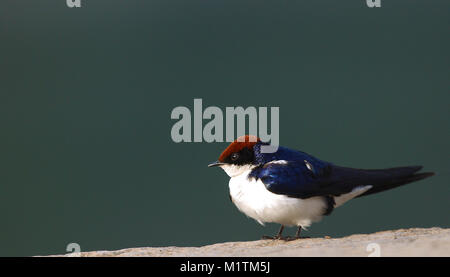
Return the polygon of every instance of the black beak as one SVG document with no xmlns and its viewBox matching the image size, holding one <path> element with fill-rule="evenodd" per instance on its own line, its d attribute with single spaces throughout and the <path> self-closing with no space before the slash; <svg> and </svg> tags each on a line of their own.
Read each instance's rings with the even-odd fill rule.
<svg viewBox="0 0 450 277">
<path fill-rule="evenodd" d="M 226 163 L 222 163 L 218 161 L 217 161 L 215 162 L 214 162 L 208 165 L 208 167 L 212 167 L 224 165 Z"/>
</svg>

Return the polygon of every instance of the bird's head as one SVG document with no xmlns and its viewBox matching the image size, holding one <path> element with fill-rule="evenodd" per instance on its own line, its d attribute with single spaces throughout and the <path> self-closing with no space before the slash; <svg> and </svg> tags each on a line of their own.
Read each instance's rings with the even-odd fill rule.
<svg viewBox="0 0 450 277">
<path fill-rule="evenodd" d="M 222 153 L 217 161 L 207 166 L 210 167 L 219 166 L 231 177 L 237 176 L 246 171 L 257 166 L 255 154 L 254 146 L 261 143 L 260 139 L 255 136 L 247 135 L 238 138 L 227 147 Z"/>
</svg>

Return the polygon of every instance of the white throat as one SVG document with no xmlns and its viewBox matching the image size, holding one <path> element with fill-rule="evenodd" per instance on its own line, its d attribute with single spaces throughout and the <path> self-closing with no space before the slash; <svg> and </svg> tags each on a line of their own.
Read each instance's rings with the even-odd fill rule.
<svg viewBox="0 0 450 277">
<path fill-rule="evenodd" d="M 247 173 L 256 167 L 256 165 L 232 165 L 226 164 L 228 165 L 222 165 L 221 168 L 225 171 L 228 176 L 232 178 L 240 175 L 247 172 Z"/>
</svg>

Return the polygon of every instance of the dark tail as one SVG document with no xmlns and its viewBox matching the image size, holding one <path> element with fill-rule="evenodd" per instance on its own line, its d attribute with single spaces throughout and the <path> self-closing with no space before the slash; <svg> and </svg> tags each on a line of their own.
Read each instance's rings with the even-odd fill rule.
<svg viewBox="0 0 450 277">
<path fill-rule="evenodd" d="M 433 172 L 417 173 L 418 171 L 422 169 L 422 166 L 409 166 L 407 167 L 401 167 L 386 169 L 376 170 L 372 170 L 352 169 L 359 171 L 360 175 L 359 174 L 361 183 L 369 182 L 366 184 L 374 186 L 366 192 L 357 197 L 360 197 L 380 192 L 391 189 L 416 181 L 435 175 Z M 363 179 L 368 180 L 363 182 Z"/>
</svg>

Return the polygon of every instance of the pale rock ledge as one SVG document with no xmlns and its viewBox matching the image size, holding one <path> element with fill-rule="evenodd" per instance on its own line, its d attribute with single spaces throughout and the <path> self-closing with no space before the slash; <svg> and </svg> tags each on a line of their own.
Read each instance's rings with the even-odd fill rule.
<svg viewBox="0 0 450 277">
<path fill-rule="evenodd" d="M 411 229 L 402 229 L 391 231 L 385 231 L 369 234 L 357 234 L 340 238 L 316 238 L 302 239 L 293 241 L 265 240 L 220 243 L 199 247 L 149 247 L 133 248 L 111 251 L 96 251 L 68 254 L 64 256 L 99 257 L 149 256 L 190 257 L 223 256 L 243 257 L 270 256 L 370 256 L 450 256 L 450 229 L 434 228 L 413 228 Z"/>
</svg>

